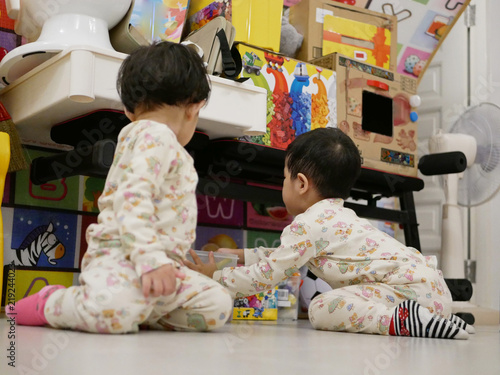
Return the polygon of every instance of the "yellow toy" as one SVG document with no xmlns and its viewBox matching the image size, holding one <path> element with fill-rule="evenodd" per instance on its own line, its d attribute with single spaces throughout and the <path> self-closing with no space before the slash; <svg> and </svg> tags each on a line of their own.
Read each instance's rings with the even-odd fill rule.
<svg viewBox="0 0 500 375">
<path fill-rule="evenodd" d="M 9 134 L 4 132 L 0 132 L 0 198 L 3 197 L 5 181 L 9 165 L 10 159 L 10 139 Z M 1 260 L 0 269 L 0 291 L 2 291 L 3 285 L 3 271 L 4 267 L 3 260 L 3 255 L 4 245 L 3 241 L 4 237 L 2 216 L 0 210 L 0 262 Z"/>
</svg>

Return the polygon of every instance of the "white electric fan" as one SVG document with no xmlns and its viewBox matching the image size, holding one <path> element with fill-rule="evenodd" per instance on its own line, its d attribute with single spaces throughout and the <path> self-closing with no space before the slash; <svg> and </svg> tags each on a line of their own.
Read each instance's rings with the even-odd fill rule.
<svg viewBox="0 0 500 375">
<path fill-rule="evenodd" d="M 467 159 L 467 168 L 461 173 L 443 175 L 442 181 L 445 194 L 445 202 L 443 206 L 441 262 L 440 268 L 446 278 L 457 279 L 464 279 L 464 239 L 460 206 L 471 207 L 483 204 L 493 197 L 500 187 L 500 107 L 490 103 L 482 103 L 466 110 L 453 125 L 449 133 L 440 132 L 429 139 L 429 148 L 431 153 L 458 151 L 463 152 Z"/>
</svg>

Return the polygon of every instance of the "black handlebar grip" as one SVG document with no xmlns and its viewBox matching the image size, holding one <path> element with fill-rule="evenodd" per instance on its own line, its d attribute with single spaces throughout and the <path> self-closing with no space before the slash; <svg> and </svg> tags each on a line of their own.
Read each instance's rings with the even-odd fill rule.
<svg viewBox="0 0 500 375">
<path fill-rule="evenodd" d="M 459 151 L 455 151 L 449 152 L 425 155 L 419 159 L 418 170 L 424 175 L 428 176 L 435 175 L 450 174 L 459 173 L 465 170 L 467 166 L 467 160 L 465 154 Z"/>
<path fill-rule="evenodd" d="M 465 279 L 444 279 L 449 289 L 452 296 L 452 301 L 468 301 L 471 299 L 473 292 L 473 288 L 472 284 L 469 280 Z"/>
</svg>

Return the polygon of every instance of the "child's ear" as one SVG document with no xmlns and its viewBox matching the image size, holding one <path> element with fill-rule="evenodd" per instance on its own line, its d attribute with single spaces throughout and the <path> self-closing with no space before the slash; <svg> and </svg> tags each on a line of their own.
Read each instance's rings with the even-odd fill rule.
<svg viewBox="0 0 500 375">
<path fill-rule="evenodd" d="M 197 116 L 202 107 L 206 104 L 206 100 L 204 100 L 198 103 L 194 103 L 188 104 L 186 111 L 186 115 L 189 121 L 190 120 L 191 120 Z"/>
<path fill-rule="evenodd" d="M 309 181 L 307 177 L 302 173 L 298 173 L 296 178 L 298 182 L 299 194 L 304 194 L 309 190 L 311 186 Z"/>
</svg>

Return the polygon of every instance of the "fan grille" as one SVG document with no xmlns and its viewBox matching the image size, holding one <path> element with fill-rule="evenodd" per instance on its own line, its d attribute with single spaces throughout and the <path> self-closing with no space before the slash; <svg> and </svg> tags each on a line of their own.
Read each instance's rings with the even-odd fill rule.
<svg viewBox="0 0 500 375">
<path fill-rule="evenodd" d="M 463 177 L 459 180 L 458 187 L 458 204 L 465 206 L 476 206 L 484 203 L 491 199 L 499 189 L 500 183 L 500 107 L 490 103 L 483 103 L 470 108 L 455 122 L 449 133 L 464 134 L 472 136 L 476 139 L 477 146 L 476 157 L 474 164 L 465 170 Z"/>
</svg>

